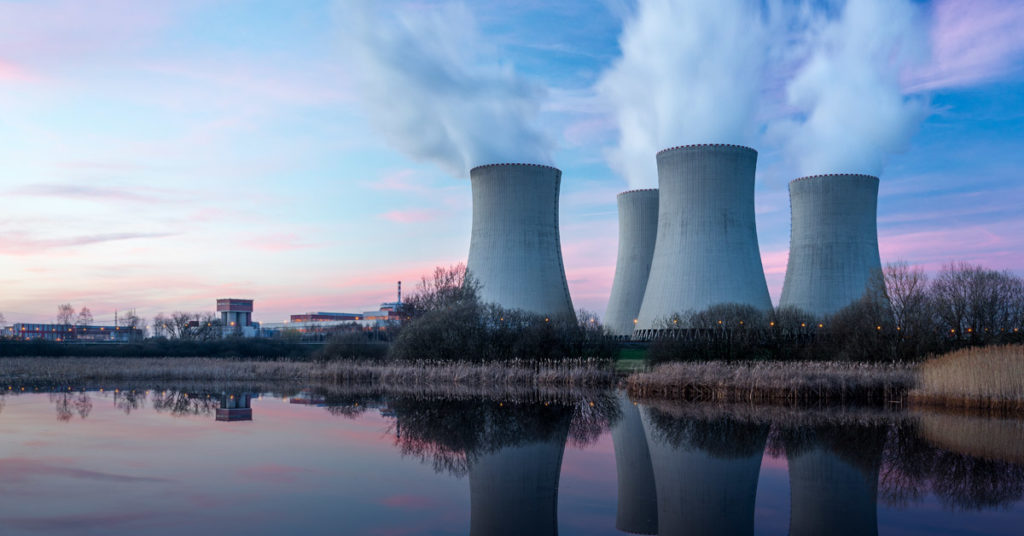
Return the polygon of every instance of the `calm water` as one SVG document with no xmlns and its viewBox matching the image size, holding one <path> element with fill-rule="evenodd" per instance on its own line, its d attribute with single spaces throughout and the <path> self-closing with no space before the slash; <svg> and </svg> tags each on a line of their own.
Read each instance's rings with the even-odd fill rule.
<svg viewBox="0 0 1024 536">
<path fill-rule="evenodd" d="M 0 401 L 0 534 L 543 534 L 828 534 L 1021 534 L 1024 526 L 1024 429 L 1018 421 L 873 410 L 768 410 L 687 405 L 643 407 L 614 392 L 496 399 L 453 397 L 444 400 L 374 393 L 328 392 L 283 395 L 210 388 L 35 393 L 15 388 Z"/>
</svg>

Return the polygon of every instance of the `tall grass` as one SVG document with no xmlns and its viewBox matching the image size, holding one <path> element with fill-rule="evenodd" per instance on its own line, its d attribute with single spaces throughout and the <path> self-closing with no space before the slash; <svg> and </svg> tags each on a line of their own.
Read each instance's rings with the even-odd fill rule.
<svg viewBox="0 0 1024 536">
<path fill-rule="evenodd" d="M 901 399 L 915 382 L 915 368 L 909 365 L 844 362 L 679 362 L 659 365 L 649 372 L 635 373 L 626 380 L 630 395 L 641 398 L 653 398 L 724 402 L 792 403 L 824 402 L 829 403 L 882 403 Z"/>
<path fill-rule="evenodd" d="M 1024 345 L 1005 345 L 992 347 L 972 348 L 955 351 L 927 361 L 921 365 L 920 387 L 911 393 L 911 400 L 917 404 L 1005 411 L 1024 411 Z"/>
<path fill-rule="evenodd" d="M 966 414 L 955 414 L 944 411 L 938 412 L 928 410 L 919 413 L 921 434 L 930 442 L 946 450 L 968 454 L 976 457 L 1024 465 L 1024 421 L 1014 418 L 996 418 Z"/>
<path fill-rule="evenodd" d="M 491 386 L 608 387 L 614 384 L 615 373 L 610 360 L 576 359 L 552 361 L 513 361 L 497 363 L 441 362 L 422 361 L 412 362 L 391 362 L 337 361 L 322 363 L 283 361 L 239 361 L 196 357 L 170 359 L 130 358 L 0 358 L 0 381 L 7 384 L 31 382 L 49 384 L 113 381 L 183 381 L 260 382 L 265 381 L 327 383 L 369 383 L 391 386 L 461 385 L 487 387 Z"/>
</svg>

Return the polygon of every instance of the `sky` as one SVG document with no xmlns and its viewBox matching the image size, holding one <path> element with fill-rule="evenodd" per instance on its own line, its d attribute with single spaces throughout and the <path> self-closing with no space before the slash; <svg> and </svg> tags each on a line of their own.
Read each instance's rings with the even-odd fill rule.
<svg viewBox="0 0 1024 536">
<path fill-rule="evenodd" d="M 756 212 L 761 254 L 773 300 L 781 293 L 789 241 L 788 181 L 811 173 L 866 172 L 881 177 L 878 219 L 882 262 L 904 260 L 932 272 L 954 259 L 1024 274 L 1024 31 L 1024 4 L 1008 0 L 721 0 L 657 0 L 440 2 L 158 0 L 146 1 L 0 0 L 0 311 L 8 321 L 52 321 L 59 303 L 90 307 L 97 322 L 112 322 L 115 310 L 134 309 L 145 318 L 169 311 L 213 311 L 217 297 L 254 298 L 254 321 L 275 322 L 306 311 L 364 311 L 394 299 L 396 280 L 409 292 L 432 267 L 466 261 L 471 223 L 470 166 L 503 161 L 546 163 L 562 168 L 560 226 L 565 268 L 574 305 L 603 314 L 614 273 L 617 227 L 615 194 L 657 184 L 654 155 L 658 149 L 688 143 L 741 143 L 757 149 Z"/>
</svg>

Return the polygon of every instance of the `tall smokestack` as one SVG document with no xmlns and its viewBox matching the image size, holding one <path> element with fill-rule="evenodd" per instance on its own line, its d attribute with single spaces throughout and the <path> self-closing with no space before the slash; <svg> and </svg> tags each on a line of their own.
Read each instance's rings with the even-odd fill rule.
<svg viewBox="0 0 1024 536">
<path fill-rule="evenodd" d="M 530 164 L 493 164 L 474 168 L 470 171 L 473 199 L 473 224 L 467 269 L 481 286 L 480 295 L 482 301 L 496 303 L 500 306 L 553 316 L 575 316 L 565 277 L 559 238 L 558 203 L 561 171 L 553 167 Z"/>
<path fill-rule="evenodd" d="M 619 222 L 618 251 L 615 275 L 605 316 L 605 326 L 614 336 L 629 336 L 633 333 L 644 296 L 653 257 L 657 232 L 658 210 L 658 189 L 646 189 L 623 192 L 617 196 Z"/>
<path fill-rule="evenodd" d="M 659 197 L 658 230 L 650 274 L 638 319 L 637 335 L 650 335 L 659 321 L 679 312 L 698 312 L 716 304 L 733 303 L 750 305 L 767 312 L 772 308 L 759 252 L 754 211 L 754 180 L 757 152 L 748 147 L 720 144 L 703 144 L 669 148 L 658 153 Z"/>
<path fill-rule="evenodd" d="M 400 308 L 401 304 L 401 281 L 397 281 L 397 304 Z"/>
<path fill-rule="evenodd" d="M 836 174 L 806 177 L 794 180 L 789 185 L 792 215 L 790 251 L 780 306 L 793 306 L 819 317 L 830 315 L 861 298 L 867 290 L 871 276 L 881 270 L 877 236 L 876 214 L 879 179 L 870 175 Z"/>
</svg>

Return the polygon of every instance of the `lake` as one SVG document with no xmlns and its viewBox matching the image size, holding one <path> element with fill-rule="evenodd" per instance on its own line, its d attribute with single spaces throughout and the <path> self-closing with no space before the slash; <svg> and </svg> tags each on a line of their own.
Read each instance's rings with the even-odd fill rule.
<svg viewBox="0 0 1024 536">
<path fill-rule="evenodd" d="M 911 411 L 898 408 L 801 408 L 669 403 L 634 403 L 622 392 L 508 393 L 491 397 L 461 393 L 439 396 L 382 392 L 371 388 L 281 389 L 265 386 L 121 386 L 64 388 L 11 386 L 0 400 L 0 534 L 460 534 L 857 534 L 1019 534 L 1024 524 L 1024 428 L 1020 421 Z"/>
</svg>

